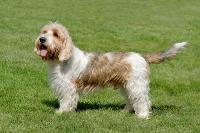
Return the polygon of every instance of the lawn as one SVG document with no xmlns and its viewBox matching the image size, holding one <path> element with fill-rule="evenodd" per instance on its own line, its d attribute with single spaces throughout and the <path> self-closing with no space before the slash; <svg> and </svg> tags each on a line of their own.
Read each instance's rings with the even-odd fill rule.
<svg viewBox="0 0 200 133">
<path fill-rule="evenodd" d="M 200 45 L 200 0 L 102 0 L 48 0 L 44 1 L 36 0 L 0 0 L 0 132 L 107 132 L 200 132 Z M 141 53 L 147 53 L 162 50 L 168 48 L 172 43 L 184 41 L 188 41 L 190 45 L 175 59 L 158 65 L 151 65 L 151 88 L 150 95 L 152 103 L 152 114 L 149 120 L 142 120 L 137 118 L 134 114 L 122 112 L 124 101 L 117 90 L 110 88 L 82 97 L 78 105 L 77 112 L 69 113 L 65 113 L 61 115 L 55 114 L 55 109 L 59 106 L 56 98 L 48 86 L 47 79 L 47 65 L 33 52 L 34 42 L 42 26 L 51 21 L 57 21 L 68 27 L 74 42 L 81 49 L 87 51 L 98 51 L 102 52 L 115 51 L 133 51 Z"/>
</svg>

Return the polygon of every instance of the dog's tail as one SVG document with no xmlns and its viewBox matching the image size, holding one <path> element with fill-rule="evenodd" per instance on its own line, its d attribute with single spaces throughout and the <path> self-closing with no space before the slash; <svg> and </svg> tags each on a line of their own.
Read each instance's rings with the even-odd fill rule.
<svg viewBox="0 0 200 133">
<path fill-rule="evenodd" d="M 162 52 L 148 54 L 144 55 L 145 59 L 151 64 L 152 63 L 160 63 L 164 61 L 166 59 L 172 58 L 172 57 L 176 56 L 176 54 L 180 52 L 187 44 L 187 42 L 183 42 L 179 43 L 176 43 L 171 47 L 169 49 Z"/>
</svg>

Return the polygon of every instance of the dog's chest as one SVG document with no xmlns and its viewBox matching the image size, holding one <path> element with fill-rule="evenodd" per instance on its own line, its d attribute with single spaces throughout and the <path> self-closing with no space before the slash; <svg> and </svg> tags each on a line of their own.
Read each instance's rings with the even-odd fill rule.
<svg viewBox="0 0 200 133">
<path fill-rule="evenodd" d="M 55 63 L 49 64 L 48 75 L 49 83 L 50 85 L 54 90 L 60 87 L 64 87 L 71 86 L 72 82 L 71 83 L 72 79 L 77 78 L 80 73 L 83 70 L 81 69 L 80 69 L 79 65 L 71 65 L 73 64 L 69 62 L 67 63 L 57 63 L 57 64 Z"/>
</svg>

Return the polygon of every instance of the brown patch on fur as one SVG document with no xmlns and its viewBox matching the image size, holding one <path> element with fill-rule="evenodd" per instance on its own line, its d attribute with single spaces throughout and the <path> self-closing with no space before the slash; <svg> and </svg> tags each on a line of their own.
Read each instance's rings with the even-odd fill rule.
<svg viewBox="0 0 200 133">
<path fill-rule="evenodd" d="M 175 57 L 177 53 L 179 50 L 175 48 L 177 47 L 173 46 L 169 48 L 169 49 L 162 52 L 148 54 L 144 55 L 144 58 L 150 63 L 156 63 L 154 64 L 159 63 L 160 63 L 166 60 L 167 59 L 169 59 Z"/>
<path fill-rule="evenodd" d="M 126 55 L 127 57 L 127 54 L 121 54 L 123 53 L 117 54 L 119 53 L 113 53 L 113 55 L 119 55 L 117 56 L 113 56 L 113 60 L 112 61 L 108 59 L 108 57 L 104 54 L 97 54 L 92 57 L 91 61 L 92 62 L 88 65 L 87 70 L 80 74 L 78 78 L 76 80 L 75 78 L 75 83 L 78 89 L 80 90 L 89 91 L 99 87 L 110 86 L 114 86 L 114 88 L 120 87 L 124 87 L 126 84 L 129 77 L 129 74 L 131 70 L 131 65 L 129 64 L 124 60 L 123 60 Z"/>
<path fill-rule="evenodd" d="M 150 63 L 152 63 L 156 64 L 161 63 L 167 59 L 172 58 L 176 56 L 176 51 L 174 50 L 173 52 L 173 49 L 168 50 L 163 52 L 148 54 L 143 57 Z"/>
<path fill-rule="evenodd" d="M 126 52 L 113 52 L 112 54 L 114 55 L 112 56 L 116 58 L 114 59 L 121 60 L 128 56 L 130 54 Z"/>
<path fill-rule="evenodd" d="M 151 53 L 153 54 L 148 54 L 143 57 L 150 63 L 160 63 L 165 60 L 163 59 L 162 59 L 160 55 L 162 54 L 160 53 Z"/>
</svg>

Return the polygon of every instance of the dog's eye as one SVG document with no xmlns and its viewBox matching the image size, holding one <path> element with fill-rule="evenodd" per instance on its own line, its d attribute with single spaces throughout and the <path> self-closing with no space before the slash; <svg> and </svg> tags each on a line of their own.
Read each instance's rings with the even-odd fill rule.
<svg viewBox="0 0 200 133">
<path fill-rule="evenodd" d="M 41 32 L 44 34 L 48 32 L 46 31 Z"/>
<path fill-rule="evenodd" d="M 56 37 L 58 37 L 58 34 L 55 32 L 52 34 Z"/>
</svg>

